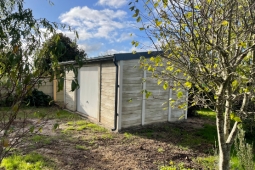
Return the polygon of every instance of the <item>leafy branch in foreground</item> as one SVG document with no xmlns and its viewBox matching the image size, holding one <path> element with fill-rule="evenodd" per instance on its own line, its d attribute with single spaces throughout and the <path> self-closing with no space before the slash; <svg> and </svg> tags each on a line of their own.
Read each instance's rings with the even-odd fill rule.
<svg viewBox="0 0 255 170">
<path fill-rule="evenodd" d="M 23 9 L 24 0 L 0 0 L 0 78 L 0 99 L 8 102 L 6 103 L 9 107 L 0 111 L 0 162 L 10 149 L 10 146 L 14 146 L 18 144 L 20 138 L 30 132 L 25 126 L 18 126 L 18 128 L 14 128 L 13 126 L 17 120 L 17 116 L 23 100 L 32 93 L 35 85 L 42 85 L 42 79 L 46 76 L 50 77 L 51 82 L 55 76 L 59 80 L 60 88 L 63 87 L 65 71 L 72 71 L 77 72 L 77 68 L 70 65 L 65 69 L 58 64 L 59 52 L 63 47 L 60 47 L 49 51 L 50 55 L 51 64 L 47 63 L 45 56 L 40 55 L 39 51 L 40 51 L 42 43 L 51 35 L 55 34 L 57 29 L 63 29 L 67 26 L 53 22 L 49 22 L 47 19 L 34 19 L 31 9 Z M 78 82 L 75 80 L 73 90 L 78 87 Z M 25 124 L 27 117 L 23 117 L 21 121 Z M 70 27 L 68 31 L 72 31 Z M 81 61 L 82 57 L 77 62 Z"/>
</svg>

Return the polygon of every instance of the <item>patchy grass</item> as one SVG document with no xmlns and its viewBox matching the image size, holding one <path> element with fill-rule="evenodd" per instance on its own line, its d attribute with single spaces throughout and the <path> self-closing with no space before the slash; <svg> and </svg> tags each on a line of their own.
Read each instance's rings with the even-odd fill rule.
<svg viewBox="0 0 255 170">
<path fill-rule="evenodd" d="M 76 121 L 70 121 L 66 123 L 67 127 L 63 130 L 63 132 L 74 131 L 72 130 L 81 131 L 86 130 L 94 132 L 103 133 L 105 133 L 109 131 L 103 127 L 96 124 L 90 122 L 86 120 L 78 120 Z"/>
<path fill-rule="evenodd" d="M 29 139 L 27 139 L 34 143 L 40 144 L 47 145 L 51 144 L 52 140 L 52 138 L 48 136 L 36 134 L 36 135 L 33 136 Z"/>
<path fill-rule="evenodd" d="M 39 164 L 45 169 L 122 169 L 150 169 L 173 170 L 210 169 L 214 169 L 217 165 L 217 161 L 215 145 L 216 136 L 215 119 L 214 113 L 206 109 L 198 110 L 198 116 L 191 118 L 186 121 L 178 123 L 161 123 L 157 125 L 150 125 L 135 129 L 127 129 L 120 133 L 114 133 L 100 126 L 82 118 L 78 115 L 62 110 L 51 110 L 54 108 L 39 108 L 39 112 L 47 113 L 54 112 L 50 115 L 55 118 L 48 126 L 48 133 L 44 131 L 44 135 L 40 134 L 30 137 L 28 141 L 30 145 L 32 143 L 37 147 L 31 147 L 30 151 L 25 152 L 22 150 L 22 153 L 30 154 L 31 149 L 38 153 L 50 158 L 54 163 L 56 167 L 46 166 Z M 232 153 L 231 168 L 239 169 L 238 164 L 238 160 Z M 60 126 L 54 132 L 50 127 L 54 122 L 58 122 Z M 19 155 L 12 155 L 20 158 L 23 161 L 25 156 Z M 19 148 L 26 150 L 28 145 Z M 43 158 L 44 162 L 48 160 Z M 14 162 L 14 166 L 17 166 Z"/>
<path fill-rule="evenodd" d="M 26 155 L 21 155 L 15 154 L 11 156 L 4 158 L 2 162 L 0 167 L 5 169 L 8 170 L 40 170 L 44 169 L 47 170 L 51 170 L 55 169 L 51 161 L 48 160 L 48 159 L 41 155 L 37 153 L 30 153 Z"/>
<path fill-rule="evenodd" d="M 79 120 L 80 118 L 80 116 L 76 114 L 73 114 L 65 110 L 60 110 L 56 107 L 38 107 L 40 108 L 34 107 L 28 107 L 22 106 L 24 107 L 21 107 L 17 115 L 17 119 L 38 119 L 45 118 L 52 119 L 71 120 Z M 0 110 L 0 116 L 1 116 L 11 111 L 11 108 L 9 107 L 1 107 Z M 6 118 L 9 116 L 5 116 Z"/>
<path fill-rule="evenodd" d="M 76 145 L 75 148 L 79 150 L 89 150 L 89 148 L 85 146 L 81 145 Z"/>
</svg>

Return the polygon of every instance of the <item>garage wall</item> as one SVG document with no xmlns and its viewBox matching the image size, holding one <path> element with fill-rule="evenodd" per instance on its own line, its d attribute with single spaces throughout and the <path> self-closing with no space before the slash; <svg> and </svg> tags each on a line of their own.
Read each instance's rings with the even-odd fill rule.
<svg viewBox="0 0 255 170">
<path fill-rule="evenodd" d="M 71 71 L 67 72 L 66 70 L 65 86 L 65 90 L 64 91 L 66 108 L 72 111 L 76 111 L 76 91 L 72 92 L 71 91 L 71 83 L 74 78 L 75 77 L 73 72 Z"/>
<path fill-rule="evenodd" d="M 49 78 L 40 79 L 43 81 L 41 85 L 40 83 L 40 86 L 37 86 L 36 84 L 35 88 L 39 90 L 40 91 L 41 91 L 50 96 L 53 97 L 53 82 L 51 82 L 50 83 Z"/>
<path fill-rule="evenodd" d="M 101 74 L 100 78 L 101 84 L 100 88 L 101 90 L 100 111 L 99 121 L 103 124 L 110 127 L 113 127 L 114 122 L 115 102 L 115 86 L 116 72 L 116 68 L 113 62 L 108 62 L 110 63 L 102 63 L 101 66 L 101 71 L 100 69 Z"/>
<path fill-rule="evenodd" d="M 118 129 L 130 127 L 140 125 L 144 125 L 159 122 L 176 121 L 187 117 L 183 115 L 187 112 L 177 107 L 173 108 L 169 107 L 169 98 L 177 99 L 176 93 L 170 89 L 165 90 L 157 84 L 157 80 L 151 77 L 151 73 L 139 68 L 139 59 L 134 60 L 124 60 L 120 61 L 122 69 L 120 75 L 121 75 L 120 80 L 120 98 L 119 102 L 120 108 L 119 115 L 119 119 L 121 122 Z M 145 93 L 140 93 L 144 90 L 148 90 L 146 91 L 152 92 L 152 96 L 146 99 Z M 183 94 L 187 94 L 184 90 Z M 183 103 L 185 100 L 183 98 Z"/>
<path fill-rule="evenodd" d="M 53 95 L 54 101 L 60 102 L 64 102 L 64 90 L 62 90 L 58 92 L 58 84 L 57 80 L 54 80 L 53 83 Z"/>
<path fill-rule="evenodd" d="M 127 60 L 123 61 L 122 67 L 122 87 L 121 116 L 121 127 L 124 128 L 132 126 L 141 125 L 142 102 L 143 95 L 141 92 L 143 88 L 142 82 L 143 74 L 143 70 L 139 68 L 139 60 L 137 59 L 135 60 Z"/>
<path fill-rule="evenodd" d="M 185 102 L 185 99 L 183 98 L 174 104 L 176 105 L 169 108 L 170 109 L 169 111 L 170 117 L 170 121 L 177 121 L 181 119 L 185 119 L 183 118 L 187 119 L 187 112 L 185 110 L 181 109 L 178 108 L 178 103 L 182 103 Z M 177 100 L 177 98 L 176 91 L 172 91 L 171 94 L 171 98 L 175 100 Z M 183 90 L 184 91 L 182 91 L 184 95 L 185 93 L 187 98 L 188 97 L 188 93 L 187 92 Z M 185 115 L 185 116 L 182 115 L 186 114 Z"/>
<path fill-rule="evenodd" d="M 168 104 L 169 94 L 169 90 L 164 90 L 162 87 L 162 86 L 157 85 L 157 79 L 155 79 L 151 78 L 151 74 L 150 72 L 146 72 L 146 90 L 149 90 L 147 91 L 152 92 L 152 96 L 146 99 L 145 97 L 145 115 L 144 124 L 148 124 L 156 122 L 163 122 L 168 120 Z"/>
</svg>

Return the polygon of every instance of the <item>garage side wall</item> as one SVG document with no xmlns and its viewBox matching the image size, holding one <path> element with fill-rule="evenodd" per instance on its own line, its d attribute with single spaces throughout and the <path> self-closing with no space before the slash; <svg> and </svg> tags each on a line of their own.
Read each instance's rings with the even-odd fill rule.
<svg viewBox="0 0 255 170">
<path fill-rule="evenodd" d="M 145 98 L 145 117 L 144 124 L 148 124 L 158 122 L 163 122 L 168 120 L 168 108 L 169 90 L 164 90 L 161 85 L 160 87 L 157 83 L 157 79 L 153 78 L 151 78 L 151 72 L 150 74 L 147 70 L 146 73 L 146 90 L 152 93 L 152 96 L 148 97 L 150 98 Z"/>
<path fill-rule="evenodd" d="M 142 104 L 142 99 L 143 95 L 141 92 L 143 88 L 142 81 L 144 72 L 143 70 L 139 68 L 139 61 L 140 60 L 137 59 L 133 60 L 126 60 L 122 61 L 123 63 L 122 68 L 123 66 L 122 81 L 122 93 L 121 124 L 121 128 L 125 128 L 138 125 L 141 125 Z"/>
<path fill-rule="evenodd" d="M 144 125 L 154 123 L 172 121 L 177 121 L 186 118 L 187 112 L 184 110 L 177 107 L 169 107 L 169 98 L 177 99 L 176 93 L 170 89 L 163 89 L 162 85 L 157 85 L 157 79 L 152 78 L 151 72 L 141 69 L 139 65 L 139 59 L 135 59 L 133 60 L 122 60 L 121 63 L 121 73 L 122 77 L 120 77 L 121 81 L 120 86 L 121 92 L 120 106 L 120 110 L 119 115 L 121 123 L 120 129 L 140 125 Z M 145 93 L 141 93 L 145 90 L 153 94 L 147 99 Z M 183 95 L 188 94 L 183 89 Z M 185 102 L 185 96 L 184 98 L 182 102 Z M 175 104 L 178 106 L 178 103 Z"/>
<path fill-rule="evenodd" d="M 74 78 L 75 77 L 73 72 L 71 71 L 67 72 L 66 73 L 65 86 L 64 90 L 65 88 L 64 92 L 66 108 L 72 111 L 76 111 L 76 91 L 72 92 L 71 89 L 71 85 L 72 81 Z"/>
<path fill-rule="evenodd" d="M 110 63 L 102 63 L 101 66 L 101 77 L 100 75 L 101 87 L 100 85 L 101 91 L 100 110 L 100 116 L 99 121 L 103 124 L 109 127 L 113 127 L 114 122 L 115 102 L 115 86 L 116 72 L 116 68 L 113 62 L 108 62 Z"/>
</svg>

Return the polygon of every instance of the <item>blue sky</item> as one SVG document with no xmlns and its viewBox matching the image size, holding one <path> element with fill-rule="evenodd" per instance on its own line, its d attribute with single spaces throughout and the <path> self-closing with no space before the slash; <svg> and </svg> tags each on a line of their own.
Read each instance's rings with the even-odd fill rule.
<svg viewBox="0 0 255 170">
<path fill-rule="evenodd" d="M 137 48 L 132 47 L 131 42 L 133 40 L 137 40 L 143 44 L 150 44 L 149 40 L 144 37 L 143 33 L 138 29 L 139 27 L 134 18 L 132 18 L 132 14 L 129 9 L 129 0 L 50 0 L 55 4 L 51 6 L 48 2 L 48 0 L 25 0 L 25 8 L 31 8 L 35 18 L 45 18 L 51 21 L 67 24 L 74 28 L 78 31 L 79 35 L 78 45 L 87 52 L 89 57 L 93 57 L 101 55 L 117 53 L 130 52 L 134 50 L 139 51 L 146 51 L 145 47 L 141 46 Z M 74 38 L 74 34 L 69 32 L 64 31 L 64 33 L 71 38 Z M 131 33 L 134 36 L 130 36 Z"/>
</svg>

